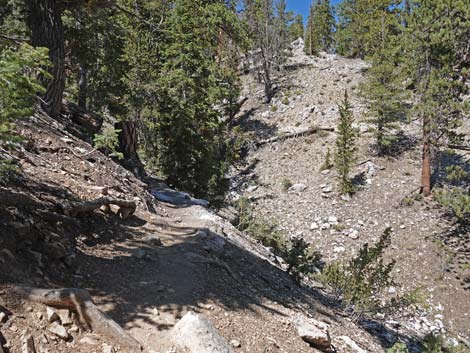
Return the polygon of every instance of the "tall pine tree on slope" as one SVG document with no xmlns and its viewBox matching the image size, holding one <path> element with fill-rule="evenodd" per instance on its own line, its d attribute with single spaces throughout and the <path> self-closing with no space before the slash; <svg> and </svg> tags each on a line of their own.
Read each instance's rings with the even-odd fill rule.
<svg viewBox="0 0 470 353">
<path fill-rule="evenodd" d="M 402 68 L 413 80 L 412 90 L 416 98 L 414 109 L 422 124 L 422 162 L 421 185 L 422 192 L 425 196 L 429 196 L 431 192 L 432 164 L 432 148 L 440 145 L 442 138 L 451 141 L 457 139 L 456 129 L 460 124 L 464 116 L 468 117 L 468 103 L 462 99 L 468 87 L 465 83 L 468 78 L 470 66 L 470 49 L 468 44 L 470 39 L 470 8 L 468 0 L 420 0 L 414 2 L 408 20 L 403 50 L 404 60 Z"/>
<path fill-rule="evenodd" d="M 308 20 L 305 43 L 306 53 L 309 55 L 316 55 L 321 51 L 328 51 L 332 49 L 333 45 L 333 31 L 335 22 L 329 0 L 314 0 L 310 8 L 310 12 Z"/>
<path fill-rule="evenodd" d="M 335 164 L 338 174 L 340 190 L 342 194 L 350 194 L 354 192 L 354 186 L 350 178 L 350 174 L 352 167 L 356 160 L 356 155 L 357 147 L 354 145 L 357 137 L 357 133 L 353 126 L 354 118 L 349 100 L 347 91 L 345 91 L 343 100 L 339 106 L 339 111 L 340 117 L 337 129 L 338 133 L 336 141 L 335 160 Z"/>
<path fill-rule="evenodd" d="M 371 64 L 366 74 L 367 79 L 361 86 L 361 93 L 366 99 L 368 110 L 369 120 L 374 125 L 375 129 L 376 145 L 379 155 L 383 155 L 392 152 L 393 143 L 397 138 L 397 134 L 393 130 L 399 127 L 397 122 L 405 119 L 405 105 L 407 96 L 402 84 L 405 79 L 401 73 L 399 67 L 401 63 L 400 35 L 402 34 L 400 27 L 400 18 L 395 14 L 391 13 L 388 7 L 384 4 L 383 8 L 378 10 L 376 14 L 381 22 L 381 26 L 379 34 L 379 44 L 373 53 L 365 59 Z"/>
</svg>

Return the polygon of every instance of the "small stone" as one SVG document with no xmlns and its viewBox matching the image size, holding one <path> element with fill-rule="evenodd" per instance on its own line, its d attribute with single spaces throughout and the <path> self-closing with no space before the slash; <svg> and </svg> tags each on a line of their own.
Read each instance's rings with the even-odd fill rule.
<svg viewBox="0 0 470 353">
<path fill-rule="evenodd" d="M 326 169 L 322 171 L 321 174 L 325 176 L 329 174 L 330 174 L 331 171 L 328 169 Z"/>
<path fill-rule="evenodd" d="M 13 325 L 9 327 L 10 331 L 15 332 L 19 331 L 18 330 L 18 327 L 15 325 Z"/>
<path fill-rule="evenodd" d="M 240 341 L 239 341 L 235 339 L 230 341 L 230 345 L 235 348 L 240 348 L 241 346 L 241 345 Z"/>
<path fill-rule="evenodd" d="M 338 222 L 338 221 L 337 217 L 333 216 L 330 216 L 328 219 L 328 223 L 334 225 L 332 224 L 337 224 Z"/>
<path fill-rule="evenodd" d="M 395 294 L 396 292 L 396 288 L 394 287 L 389 287 L 388 292 L 390 294 Z"/>
<path fill-rule="evenodd" d="M 331 345 L 331 340 L 330 335 L 328 331 L 328 327 L 325 323 L 314 320 L 308 320 L 300 318 L 296 318 L 294 321 L 294 324 L 297 329 L 299 335 L 303 340 L 311 345 L 316 348 L 323 350 L 330 349 Z"/>
<path fill-rule="evenodd" d="M 298 183 L 293 185 L 288 189 L 289 194 L 290 193 L 299 193 L 304 191 L 307 187 L 306 185 L 301 183 Z"/>
<path fill-rule="evenodd" d="M 342 194 L 341 197 L 342 200 L 348 202 L 351 200 L 351 195 L 349 194 Z"/>
<path fill-rule="evenodd" d="M 251 185 L 245 190 L 249 193 L 251 193 L 257 190 L 258 188 L 258 186 L 256 185 Z"/>
<path fill-rule="evenodd" d="M 75 325 L 72 325 L 69 329 L 68 331 L 74 333 L 78 333 L 79 331 L 79 327 Z"/>
<path fill-rule="evenodd" d="M 116 352 L 113 346 L 111 346 L 107 344 L 103 343 L 102 346 L 102 352 L 105 353 L 114 353 Z"/>
<path fill-rule="evenodd" d="M 67 331 L 64 326 L 60 325 L 55 322 L 48 327 L 48 331 L 55 335 L 56 336 L 64 340 L 67 340 L 69 337 L 69 335 Z"/>
<path fill-rule="evenodd" d="M 349 234 L 349 236 L 351 239 L 355 239 L 354 240 L 359 238 L 359 232 L 357 230 L 353 229 L 352 229 Z"/>
<path fill-rule="evenodd" d="M 2 312 L 0 312 L 0 323 L 6 322 L 7 321 L 7 317 L 6 313 Z"/>
<path fill-rule="evenodd" d="M 346 251 L 345 247 L 343 246 L 335 246 L 333 250 L 336 253 L 338 253 Z"/>
<path fill-rule="evenodd" d="M 55 321 L 59 321 L 60 319 L 56 311 L 50 307 L 46 307 L 46 316 L 49 323 L 51 323 Z"/>
<path fill-rule="evenodd" d="M 96 335 L 90 334 L 88 334 L 88 335 L 80 339 L 80 343 L 85 345 L 96 346 L 99 342 L 99 341 Z"/>
<path fill-rule="evenodd" d="M 72 319 L 71 318 L 70 311 L 66 309 L 60 309 L 62 310 L 58 310 L 57 313 L 60 319 L 61 324 L 65 326 L 72 325 L 73 323 Z"/>
<path fill-rule="evenodd" d="M 333 186 L 329 185 L 330 186 L 326 186 L 322 188 L 322 192 L 325 193 L 331 193 L 333 190 Z"/>
<path fill-rule="evenodd" d="M 319 229 L 319 226 L 317 222 L 313 222 L 312 224 L 311 222 L 310 229 L 311 230 L 315 230 Z"/>
</svg>

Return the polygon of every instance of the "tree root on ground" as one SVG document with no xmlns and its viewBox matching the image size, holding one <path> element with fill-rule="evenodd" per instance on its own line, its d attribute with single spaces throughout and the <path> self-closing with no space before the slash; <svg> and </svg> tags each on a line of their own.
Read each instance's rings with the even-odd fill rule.
<svg viewBox="0 0 470 353">
<path fill-rule="evenodd" d="M 24 299 L 60 309 L 67 309 L 76 313 L 84 329 L 89 330 L 102 336 L 110 340 L 109 343 L 120 347 L 121 351 L 127 353 L 134 353 L 141 352 L 142 348 L 139 342 L 131 336 L 120 326 L 114 321 L 101 312 L 94 304 L 88 292 L 84 290 L 73 288 L 51 289 L 42 289 L 27 287 L 14 287 L 13 291 L 22 298 Z"/>
</svg>

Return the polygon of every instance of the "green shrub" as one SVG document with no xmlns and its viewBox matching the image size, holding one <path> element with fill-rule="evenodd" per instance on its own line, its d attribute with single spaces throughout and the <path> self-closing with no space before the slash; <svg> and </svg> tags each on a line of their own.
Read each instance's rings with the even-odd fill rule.
<svg viewBox="0 0 470 353">
<path fill-rule="evenodd" d="M 276 112 L 278 110 L 278 106 L 276 105 L 272 105 L 271 107 L 271 111 L 274 112 Z"/>
<path fill-rule="evenodd" d="M 320 169 L 321 171 L 330 169 L 334 166 L 332 160 L 330 149 L 328 147 L 327 153 L 325 157 L 325 159 Z"/>
<path fill-rule="evenodd" d="M 387 349 L 387 353 L 409 353 L 409 351 L 405 343 L 400 342 L 396 342 L 391 348 Z"/>
<path fill-rule="evenodd" d="M 281 182 L 283 191 L 285 192 L 289 191 L 287 190 L 294 184 L 287 178 L 283 178 Z"/>
<path fill-rule="evenodd" d="M 0 140 L 9 140 L 13 139 L 10 133 L 14 120 L 28 116 L 33 113 L 33 107 L 36 100 L 36 95 L 45 92 L 44 86 L 39 85 L 38 76 L 48 77 L 50 76 L 45 69 L 49 65 L 47 49 L 43 48 L 34 48 L 24 42 L 22 45 L 16 48 L 12 47 L 2 47 L 0 55 Z"/>
<path fill-rule="evenodd" d="M 470 195 L 468 191 L 461 187 L 454 187 L 446 189 L 442 188 L 433 190 L 434 199 L 442 206 L 449 209 L 459 222 L 464 223 L 468 223 L 470 219 Z"/>
<path fill-rule="evenodd" d="M 313 273 L 314 269 L 319 267 L 321 259 L 320 254 L 312 249 L 309 243 L 308 243 L 301 237 L 294 237 L 289 241 L 284 258 L 288 265 L 288 271 L 293 277 L 296 282 L 300 283 L 302 273 L 303 274 L 309 274 Z"/>
<path fill-rule="evenodd" d="M 469 352 L 469 350 L 463 346 L 459 345 L 454 347 L 449 346 L 445 341 L 444 337 L 437 335 L 431 333 L 425 336 L 422 342 L 423 349 L 422 349 L 421 353 L 462 353 Z"/>
<path fill-rule="evenodd" d="M 112 127 L 108 127 L 103 130 L 101 134 L 95 134 L 94 139 L 94 145 L 96 149 L 104 148 L 105 153 L 111 157 L 115 157 L 119 159 L 123 159 L 123 154 L 117 151 L 119 144 L 119 134 L 122 130 L 116 129 Z"/>
<path fill-rule="evenodd" d="M 339 262 L 333 263 L 325 267 L 323 271 L 317 276 L 319 281 L 331 288 L 337 300 L 341 299 L 347 310 L 352 310 L 360 315 L 364 312 L 372 312 L 380 309 L 380 305 L 378 297 L 386 288 L 394 284 L 390 275 L 395 263 L 394 261 L 384 265 L 383 254 L 391 242 L 392 228 L 387 228 L 383 233 L 377 243 L 371 248 L 366 244 L 362 247 L 357 256 L 353 257 L 348 263 Z"/>
<path fill-rule="evenodd" d="M 265 246 L 272 248 L 274 253 L 284 259 L 288 266 L 287 270 L 294 280 L 299 283 L 303 274 L 307 275 L 311 274 L 314 269 L 321 266 L 319 253 L 313 251 L 310 245 L 302 237 L 296 237 L 289 240 L 285 234 L 281 232 L 275 224 L 254 216 L 249 200 L 245 198 L 240 198 L 235 205 L 238 212 L 238 217 L 234 224 L 237 228 L 245 233 Z"/>
<path fill-rule="evenodd" d="M 4 185 L 15 176 L 18 175 L 19 169 L 18 167 L 13 161 L 0 159 L 0 185 Z"/>
<path fill-rule="evenodd" d="M 281 101 L 282 104 L 285 105 L 289 105 L 289 101 L 288 97 L 283 97 L 283 99 Z"/>
</svg>

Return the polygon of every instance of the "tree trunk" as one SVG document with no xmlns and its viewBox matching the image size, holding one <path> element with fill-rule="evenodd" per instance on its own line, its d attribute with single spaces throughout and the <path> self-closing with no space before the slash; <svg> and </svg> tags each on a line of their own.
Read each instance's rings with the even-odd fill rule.
<svg viewBox="0 0 470 353">
<path fill-rule="evenodd" d="M 79 65 L 78 82 L 78 106 L 84 110 L 86 110 L 87 87 L 87 70 L 82 63 Z"/>
<path fill-rule="evenodd" d="M 422 163 L 421 188 L 421 191 L 424 196 L 429 196 L 431 193 L 431 128 L 430 124 L 431 124 L 429 117 L 423 117 L 423 140 Z"/>
<path fill-rule="evenodd" d="M 137 127 L 135 121 L 121 121 L 115 124 L 115 128 L 121 130 L 119 134 L 119 150 L 124 156 L 123 165 L 132 170 L 136 175 L 141 176 L 145 175 L 144 169 L 137 152 L 138 146 L 138 138 Z"/>
<path fill-rule="evenodd" d="M 45 47 L 49 49 L 49 57 L 52 63 L 52 66 L 49 71 L 53 78 L 43 80 L 46 87 L 46 92 L 43 98 L 43 109 L 52 116 L 56 116 L 60 113 L 65 85 L 65 64 L 64 33 L 63 26 L 61 17 L 63 9 L 63 5 L 57 0 L 31 0 L 27 1 L 29 11 L 28 20 L 28 25 L 31 30 L 31 39 L 33 47 Z"/>
</svg>

